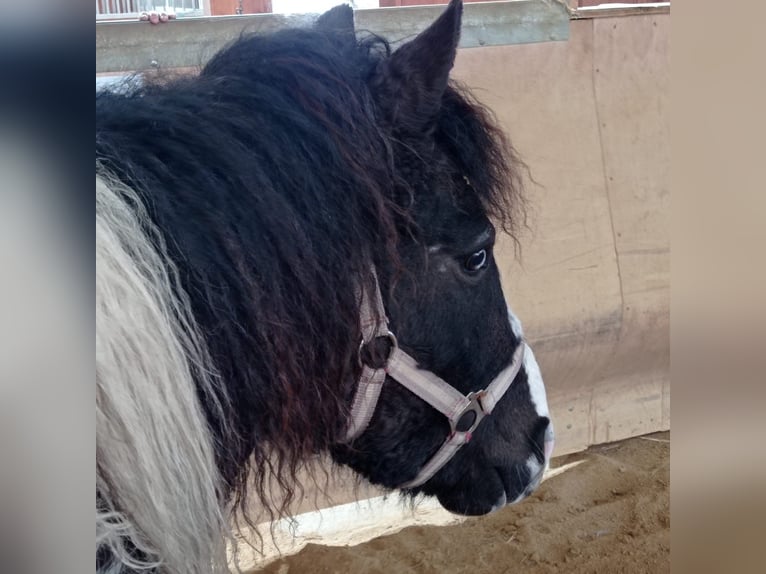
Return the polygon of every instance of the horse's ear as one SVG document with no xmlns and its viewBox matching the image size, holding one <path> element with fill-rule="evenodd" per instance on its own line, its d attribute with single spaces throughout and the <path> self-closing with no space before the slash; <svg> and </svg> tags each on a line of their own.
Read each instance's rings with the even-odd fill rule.
<svg viewBox="0 0 766 574">
<path fill-rule="evenodd" d="M 463 3 L 459 0 L 452 0 L 447 8 L 434 23 L 411 41 L 403 45 L 379 66 L 373 81 L 373 87 L 381 106 L 388 115 L 388 119 L 394 127 L 408 131 L 420 131 L 430 123 L 439 111 L 443 94 L 447 86 L 449 74 L 453 66 L 459 41 Z"/>
<path fill-rule="evenodd" d="M 355 37 L 353 8 L 346 4 L 342 4 L 335 7 L 320 15 L 315 24 L 316 28 L 323 31 L 339 33 L 343 35 L 348 35 Z"/>
</svg>

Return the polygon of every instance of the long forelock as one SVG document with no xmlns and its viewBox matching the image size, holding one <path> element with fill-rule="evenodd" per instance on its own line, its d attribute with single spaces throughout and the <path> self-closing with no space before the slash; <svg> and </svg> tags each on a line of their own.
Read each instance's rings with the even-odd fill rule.
<svg viewBox="0 0 766 574">
<path fill-rule="evenodd" d="M 515 241 L 518 234 L 527 221 L 526 203 L 524 193 L 525 176 L 529 176 L 529 170 L 498 123 L 492 111 L 477 101 L 469 89 L 453 79 L 449 84 L 442 101 L 442 109 L 437 122 L 436 138 L 469 181 L 489 217 L 496 221 Z"/>
</svg>

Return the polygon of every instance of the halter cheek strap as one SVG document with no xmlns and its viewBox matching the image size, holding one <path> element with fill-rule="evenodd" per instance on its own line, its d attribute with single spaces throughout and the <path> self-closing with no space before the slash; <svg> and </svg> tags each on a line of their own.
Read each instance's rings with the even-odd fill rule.
<svg viewBox="0 0 766 574">
<path fill-rule="evenodd" d="M 360 308 L 360 322 L 362 333 L 362 341 L 360 345 L 360 361 L 362 365 L 362 372 L 352 405 L 350 419 L 345 438 L 345 442 L 350 442 L 360 435 L 368 426 L 376 407 L 383 384 L 388 376 L 412 392 L 447 417 L 450 425 L 450 433 L 445 441 L 414 479 L 399 486 L 399 488 L 413 488 L 426 482 L 451 459 L 462 446 L 470 441 L 473 433 L 485 416 L 489 415 L 516 378 L 523 362 L 526 343 L 522 340 L 514 353 L 511 363 L 483 390 L 464 395 L 433 373 L 419 368 L 415 359 L 399 348 L 396 338 L 388 327 L 388 322 L 376 277 L 373 303 L 363 291 Z M 390 351 L 386 364 L 379 368 L 368 366 L 361 358 L 362 349 L 373 340 L 382 337 L 389 339 Z"/>
</svg>

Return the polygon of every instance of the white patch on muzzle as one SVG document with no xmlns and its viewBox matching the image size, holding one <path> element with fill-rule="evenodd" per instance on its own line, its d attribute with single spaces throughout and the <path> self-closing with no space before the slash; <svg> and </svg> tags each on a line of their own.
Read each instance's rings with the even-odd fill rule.
<svg viewBox="0 0 766 574">
<path fill-rule="evenodd" d="M 523 368 L 526 372 L 531 399 L 537 413 L 541 417 L 549 417 L 549 413 L 547 399 L 543 380 L 540 369 L 531 347 L 528 344 L 524 354 Z M 508 312 L 510 324 L 515 336 L 518 338 L 523 338 L 523 329 L 521 323 L 509 307 Z"/>
</svg>

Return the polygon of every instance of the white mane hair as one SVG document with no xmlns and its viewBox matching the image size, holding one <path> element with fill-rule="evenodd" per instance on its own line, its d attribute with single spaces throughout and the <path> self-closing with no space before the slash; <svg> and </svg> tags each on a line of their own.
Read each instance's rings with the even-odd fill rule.
<svg viewBox="0 0 766 574">
<path fill-rule="evenodd" d="M 126 567 L 135 571 L 154 569 L 164 574 L 186 574 L 226 572 L 226 541 L 229 531 L 223 508 L 220 479 L 216 469 L 213 439 L 197 396 L 197 385 L 215 402 L 213 389 L 218 383 L 202 336 L 194 322 L 187 298 L 178 281 L 177 272 L 155 227 L 151 224 L 138 195 L 97 164 L 96 187 L 96 391 L 97 481 L 96 546 L 113 557 L 104 572 L 117 573 Z"/>
</svg>

